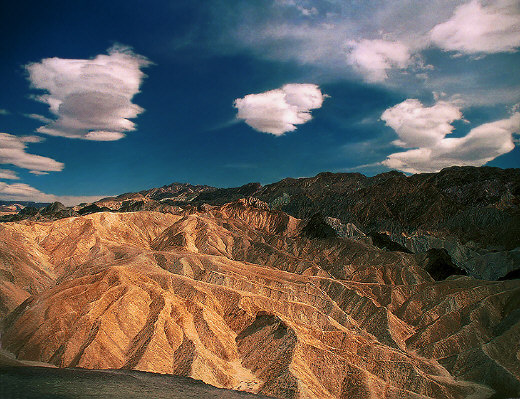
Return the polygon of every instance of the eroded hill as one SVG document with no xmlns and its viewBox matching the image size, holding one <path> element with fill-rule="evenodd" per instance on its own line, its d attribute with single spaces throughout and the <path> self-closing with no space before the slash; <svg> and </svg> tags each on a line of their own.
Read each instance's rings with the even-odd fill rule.
<svg viewBox="0 0 520 399">
<path fill-rule="evenodd" d="M 281 398 L 467 398 L 520 396 L 520 280 L 493 282 L 455 275 L 437 282 L 428 274 L 425 260 L 413 254 L 382 250 L 370 244 L 370 240 L 335 237 L 315 238 L 308 234 L 308 222 L 271 209 L 264 203 L 250 198 L 216 207 L 207 206 L 168 213 L 142 211 L 122 213 L 103 212 L 51 221 L 7 223 L 0 225 L 1 303 L 4 316 L 1 345 L 21 359 L 48 362 L 60 367 L 80 367 L 92 369 L 130 369 L 189 376 L 215 386 L 248 391 Z"/>
</svg>

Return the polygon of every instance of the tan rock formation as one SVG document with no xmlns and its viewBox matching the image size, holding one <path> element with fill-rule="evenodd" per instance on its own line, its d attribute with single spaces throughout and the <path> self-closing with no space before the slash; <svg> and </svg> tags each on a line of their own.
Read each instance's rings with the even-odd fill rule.
<svg viewBox="0 0 520 399">
<path fill-rule="evenodd" d="M 301 235 L 302 222 L 283 213 L 271 211 L 259 202 L 242 200 L 219 207 L 209 207 L 176 215 L 151 212 L 101 213 L 49 222 L 4 223 L 0 231 L 3 298 L 5 313 L 24 301 L 4 319 L 2 345 L 21 359 L 48 362 L 60 367 L 133 369 L 190 376 L 216 386 L 250 391 L 282 398 L 486 398 L 494 395 L 520 395 L 520 281 L 488 282 L 460 276 L 436 283 L 411 254 L 382 251 L 368 244 L 346 238 L 308 239 Z"/>
</svg>

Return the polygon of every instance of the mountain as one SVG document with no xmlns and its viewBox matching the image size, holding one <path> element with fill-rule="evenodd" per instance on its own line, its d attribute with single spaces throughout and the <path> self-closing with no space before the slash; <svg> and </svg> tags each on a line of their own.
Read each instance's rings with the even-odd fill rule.
<svg viewBox="0 0 520 399">
<path fill-rule="evenodd" d="M 380 249 L 358 229 L 318 213 L 304 219 L 294 217 L 253 197 L 220 205 L 187 206 L 168 213 L 148 211 L 126 212 L 101 212 L 53 220 L 0 223 L 0 303 L 3 310 L 1 345 L 19 359 L 45 362 L 63 368 L 140 370 L 195 378 L 217 387 L 246 391 L 278 398 L 468 398 L 512 397 L 520 395 L 520 280 L 489 281 L 458 275 L 456 267 L 445 269 L 446 252 L 424 255 Z"/>
<path fill-rule="evenodd" d="M 172 183 L 172 184 L 157 188 L 154 188 L 134 193 L 127 193 L 114 197 L 107 197 L 96 202 L 96 205 L 109 208 L 114 210 L 120 208 L 124 203 L 128 204 L 132 202 L 151 203 L 158 201 L 168 200 L 170 204 L 179 203 L 185 204 L 191 201 L 199 195 L 206 192 L 210 192 L 217 189 L 212 187 L 203 185 L 193 185 L 186 183 Z"/>
<path fill-rule="evenodd" d="M 471 241 L 485 246 L 509 249 L 520 247 L 520 169 L 503 169 L 488 167 L 451 167 L 435 173 L 406 176 L 402 173 L 393 171 L 369 177 L 356 173 L 321 173 L 314 177 L 295 179 L 290 178 L 262 187 L 250 194 L 266 202 L 272 207 L 300 218 L 307 218 L 318 212 L 354 224 L 365 231 L 386 231 L 392 233 L 434 232 L 439 235 L 455 236 L 463 243 Z M 214 197 L 225 191 L 221 189 L 210 193 Z M 219 202 L 228 202 L 233 199 L 220 198 Z M 204 201 L 210 203 L 202 193 L 200 197 Z"/>
<path fill-rule="evenodd" d="M 321 173 L 314 177 L 294 179 L 289 178 L 264 186 L 253 182 L 237 188 L 220 188 L 182 183 L 176 183 L 135 193 L 129 193 L 103 199 L 93 204 L 84 204 L 59 212 L 47 212 L 30 207 L 16 214 L 11 213 L 0 217 L 0 221 L 45 220 L 105 211 L 130 212 L 143 210 L 170 213 L 206 204 L 221 205 L 243 198 L 254 197 L 266 202 L 271 208 L 281 210 L 297 218 L 307 219 L 319 214 L 358 232 L 371 238 L 373 243 L 384 249 L 422 254 L 432 250 L 445 250 L 445 265 L 452 264 L 462 272 L 477 278 L 496 280 L 513 275 L 520 269 L 520 169 L 503 169 L 488 167 L 451 167 L 436 173 L 418 174 L 410 176 L 394 171 L 368 177 L 358 173 Z"/>
<path fill-rule="evenodd" d="M 30 207 L 18 213 L 0 216 L 0 221 L 14 221 L 26 219 L 43 220 L 107 211 L 130 212 L 143 210 L 170 213 L 206 204 L 221 205 L 243 198 L 254 197 L 266 202 L 271 208 L 281 210 L 297 218 L 306 219 L 319 214 L 370 237 L 373 243 L 387 250 L 410 252 L 420 254 L 432 250 L 441 249 L 447 252 L 446 264 L 450 263 L 467 274 L 481 279 L 495 280 L 513 275 L 520 269 L 520 169 L 503 169 L 488 167 L 451 167 L 436 173 L 418 174 L 410 176 L 394 171 L 368 177 L 358 173 L 321 173 L 314 177 L 294 179 L 288 178 L 266 186 L 253 182 L 237 188 L 218 188 L 180 183 L 103 199 L 93 204 L 83 204 L 60 213 L 46 212 Z"/>
</svg>

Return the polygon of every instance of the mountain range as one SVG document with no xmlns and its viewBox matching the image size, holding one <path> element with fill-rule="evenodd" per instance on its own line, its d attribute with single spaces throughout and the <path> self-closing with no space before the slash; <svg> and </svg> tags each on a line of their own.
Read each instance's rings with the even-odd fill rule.
<svg viewBox="0 0 520 399">
<path fill-rule="evenodd" d="M 360 174 L 321 173 L 312 178 L 288 179 L 265 186 L 256 183 L 225 189 L 176 183 L 156 189 L 127 194 L 69 208 L 57 203 L 41 208 L 23 208 L 18 214 L 5 216 L 0 226 L 0 310 L 2 351 L 14 362 L 40 362 L 57 367 L 103 370 L 135 370 L 195 378 L 213 386 L 279 398 L 498 398 L 520 396 L 520 283 L 518 279 L 520 236 L 520 169 L 453 167 L 437 173 L 407 176 L 394 171 L 368 178 Z"/>
</svg>

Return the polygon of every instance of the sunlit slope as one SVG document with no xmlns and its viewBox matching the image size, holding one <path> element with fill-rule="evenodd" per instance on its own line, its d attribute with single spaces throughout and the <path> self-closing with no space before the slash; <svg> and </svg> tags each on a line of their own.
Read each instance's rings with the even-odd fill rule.
<svg viewBox="0 0 520 399">
<path fill-rule="evenodd" d="M 280 398 L 394 397 L 405 398 L 440 398 L 491 397 L 495 391 L 510 396 L 520 395 L 520 310 L 520 281 L 491 282 L 456 276 L 436 283 L 412 254 L 383 251 L 367 243 L 343 238 L 308 239 L 301 233 L 306 222 L 272 210 L 256 200 L 243 200 L 220 207 L 206 207 L 173 215 L 151 212 L 101 213 L 49 222 L 5 223 L 0 234 L 13 239 L 2 241 L 2 266 L 11 272 L 21 263 L 20 279 L 4 279 L 4 284 L 21 293 L 9 299 L 9 309 L 25 301 L 5 318 L 1 345 L 23 359 L 48 362 L 63 368 L 73 366 L 95 369 L 123 368 L 190 376 L 216 386 L 257 392 Z M 41 284 L 30 292 L 24 284 L 29 279 Z"/>
</svg>

